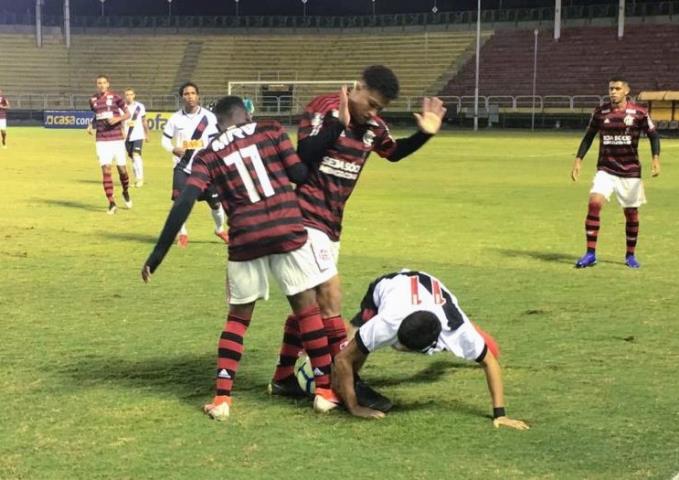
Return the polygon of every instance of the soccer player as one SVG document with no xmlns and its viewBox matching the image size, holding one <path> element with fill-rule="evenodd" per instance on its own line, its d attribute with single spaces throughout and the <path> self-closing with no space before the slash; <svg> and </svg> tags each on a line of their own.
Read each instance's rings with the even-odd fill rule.
<svg viewBox="0 0 679 480">
<path fill-rule="evenodd" d="M 269 298 L 268 273 L 274 276 L 285 294 L 296 317 L 304 348 L 310 355 L 317 385 L 314 408 L 322 412 L 333 408 L 339 402 L 330 389 L 330 356 L 327 339 L 313 289 L 317 283 L 336 274 L 334 267 L 322 272 L 316 263 L 310 240 L 304 227 L 297 200 L 291 182 L 300 183 L 308 176 L 308 168 L 300 160 L 283 128 L 276 122 L 252 122 L 240 97 L 223 97 L 214 108 L 221 133 L 193 158 L 192 171 L 181 194 L 174 204 L 156 246 L 142 268 L 142 277 L 146 282 L 162 261 L 181 225 L 187 217 L 196 199 L 211 185 L 217 189 L 228 216 L 231 237 L 228 249 L 227 289 L 229 297 L 229 313 L 218 347 L 216 395 L 213 401 L 204 407 L 205 413 L 218 420 L 227 420 L 230 410 L 232 385 L 237 372 L 243 348 L 243 340 L 252 316 L 256 300 Z"/>
<path fill-rule="evenodd" d="M 377 65 L 365 68 L 361 77 L 348 92 L 345 86 L 337 93 L 318 96 L 306 107 L 300 122 L 298 136 L 298 152 L 303 161 L 312 166 L 309 180 L 296 188 L 305 224 L 312 238 L 319 265 L 326 269 L 337 265 L 343 211 L 370 153 L 374 152 L 392 162 L 397 162 L 417 150 L 439 131 L 446 110 L 439 98 L 423 99 L 422 113 L 415 113 L 418 130 L 409 137 L 395 140 L 392 136 L 387 125 L 379 116 L 380 111 L 399 95 L 399 81 L 388 67 Z M 296 396 L 300 393 L 294 377 L 294 366 L 301 349 L 294 316 L 290 316 L 286 322 L 278 364 L 269 388 L 273 394 Z M 346 340 L 346 327 L 341 315 L 341 296 L 339 275 L 335 276 L 317 287 L 317 296 L 333 355 L 337 354 Z"/>
<path fill-rule="evenodd" d="M 126 122 L 125 127 L 126 131 L 125 136 L 125 145 L 128 156 L 132 162 L 135 179 L 135 187 L 143 187 L 144 175 L 142 153 L 143 142 L 149 142 L 149 131 L 146 119 L 146 113 L 145 106 L 141 103 L 136 101 L 136 94 L 133 88 L 128 88 L 125 92 L 125 99 L 130 115 L 130 119 Z"/>
<path fill-rule="evenodd" d="M 493 408 L 493 423 L 495 427 L 505 426 L 521 430 L 530 428 L 523 421 L 512 419 L 506 416 L 501 368 L 497 360 L 499 349 L 493 338 L 474 325 L 460 308 L 457 299 L 439 279 L 426 273 L 404 269 L 399 272 L 383 275 L 372 282 L 361 303 L 360 310 L 351 323 L 359 329 L 345 348 L 334 357 L 333 385 L 342 398 L 347 409 L 352 415 L 370 418 L 383 418 L 385 413 L 358 405 L 354 388 L 354 375 L 361 369 L 369 354 L 389 345 L 397 350 L 430 354 L 446 351 L 466 360 L 478 362 L 484 370 Z"/>
<path fill-rule="evenodd" d="M 11 106 L 8 100 L 3 94 L 2 90 L 0 90 L 0 133 L 2 141 L 2 148 L 5 149 L 7 148 L 6 141 L 6 128 L 7 110 L 11 108 Z"/>
<path fill-rule="evenodd" d="M 123 132 L 121 123 L 130 118 L 124 99 L 118 94 L 109 90 L 110 84 L 107 75 L 99 75 L 96 79 L 97 93 L 90 98 L 90 107 L 94 114 L 93 122 L 88 127 L 87 131 L 91 135 L 93 130 L 96 131 L 96 152 L 102 171 L 104 191 L 109 203 L 107 213 L 112 216 L 118 208 L 115 201 L 111 169 L 112 162 L 116 164 L 123 191 L 123 197 L 127 208 L 132 208 L 132 202 L 129 193 L 129 178 L 126 167 L 126 158 Z"/>
<path fill-rule="evenodd" d="M 630 88 L 627 82 L 621 78 L 614 78 L 609 81 L 609 93 L 610 101 L 594 109 L 588 128 L 580 145 L 572 167 L 571 178 L 576 182 L 581 172 L 582 160 L 590 147 L 595 136 L 599 133 L 600 142 L 597 169 L 590 192 L 588 208 L 585 224 L 587 252 L 575 263 L 575 268 L 584 268 L 593 266 L 597 264 L 596 252 L 597 242 L 600 225 L 600 212 L 605 201 L 609 200 L 612 193 L 616 194 L 618 202 L 623 208 L 626 221 L 626 236 L 627 246 L 624 264 L 631 268 L 640 268 L 640 264 L 636 258 L 635 253 L 639 229 L 639 220 L 638 207 L 647 202 L 641 177 L 641 167 L 638 154 L 638 143 L 641 132 L 645 133 L 650 140 L 652 156 L 651 173 L 654 178 L 660 174 L 660 145 L 659 136 L 646 109 L 628 99 Z"/>
<path fill-rule="evenodd" d="M 198 86 L 192 82 L 188 82 L 179 87 L 179 94 L 182 99 L 183 107 L 172 115 L 164 127 L 161 143 L 162 147 L 173 155 L 174 164 L 172 194 L 171 198 L 174 202 L 181 193 L 192 170 L 193 161 L 199 150 L 206 146 L 210 139 L 218 133 L 216 116 L 208 110 L 201 107 Z M 211 186 L 197 200 L 207 202 L 210 208 L 215 227 L 214 233 L 224 242 L 228 244 L 228 232 L 224 231 L 225 215 L 215 188 Z M 176 241 L 180 247 L 185 248 L 188 244 L 188 230 L 183 223 Z"/>
</svg>

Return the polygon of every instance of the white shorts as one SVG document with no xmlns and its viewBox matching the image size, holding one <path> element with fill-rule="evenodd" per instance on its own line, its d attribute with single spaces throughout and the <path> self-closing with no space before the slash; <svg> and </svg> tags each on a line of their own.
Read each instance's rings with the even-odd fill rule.
<svg viewBox="0 0 679 480">
<path fill-rule="evenodd" d="M 227 278 L 228 304 L 246 304 L 261 299 L 267 300 L 269 296 L 269 272 L 273 275 L 285 295 L 291 296 L 313 288 L 337 275 L 337 269 L 334 261 L 329 261 L 322 264 L 317 260 L 317 256 L 312 244 L 311 234 L 305 244 L 298 249 L 291 252 L 280 254 L 274 254 L 248 261 L 228 261 Z"/>
<path fill-rule="evenodd" d="M 124 142 L 123 140 L 115 140 L 113 141 L 99 141 L 95 142 L 96 148 L 96 152 L 100 167 L 101 166 L 106 166 L 114 163 L 118 166 L 126 166 L 126 152 Z"/>
<path fill-rule="evenodd" d="M 601 170 L 599 170 L 595 175 L 590 193 L 602 194 L 608 202 L 612 193 L 615 192 L 619 204 L 624 208 L 636 208 L 647 202 L 646 199 L 642 180 L 639 178 L 630 178 L 620 177 Z"/>
<path fill-rule="evenodd" d="M 6 130 L 7 124 L 6 122 L 6 118 L 2 118 L 4 119 L 0 119 L 0 130 Z"/>
</svg>

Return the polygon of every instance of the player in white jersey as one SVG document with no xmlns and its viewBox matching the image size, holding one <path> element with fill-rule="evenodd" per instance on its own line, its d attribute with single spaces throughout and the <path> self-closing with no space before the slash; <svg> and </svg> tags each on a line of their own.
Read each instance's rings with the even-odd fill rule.
<svg viewBox="0 0 679 480">
<path fill-rule="evenodd" d="M 146 113 L 145 106 L 141 103 L 136 101 L 136 94 L 133 89 L 129 88 L 125 90 L 125 99 L 130 117 L 125 123 L 125 145 L 128 156 L 132 162 L 135 179 L 135 187 L 142 187 L 144 176 L 142 154 L 142 149 L 144 141 L 149 142 L 149 131 L 146 119 Z"/>
<path fill-rule="evenodd" d="M 354 376 L 359 371 L 369 354 L 383 347 L 390 346 L 398 350 L 420 352 L 426 354 L 448 351 L 461 358 L 480 363 L 485 373 L 493 407 L 493 422 L 496 427 L 505 426 L 521 430 L 530 428 L 523 421 L 511 419 L 505 415 L 503 385 L 500 366 L 496 358 L 499 350 L 493 338 L 473 324 L 459 307 L 457 299 L 437 278 L 425 273 L 407 270 L 382 276 L 372 282 L 361 304 L 361 310 L 351 322 L 358 329 L 354 337 L 334 359 L 334 385 L 350 413 L 357 416 L 373 418 L 384 417 L 384 412 L 359 405 L 356 396 Z"/>
<path fill-rule="evenodd" d="M 183 107 L 172 115 L 164 127 L 161 144 L 165 150 L 172 153 L 174 166 L 172 196 L 173 201 L 180 195 L 191 172 L 191 167 L 196 153 L 208 144 L 211 138 L 218 134 L 217 119 L 212 112 L 200 106 L 199 88 L 193 83 L 187 82 L 179 88 L 179 94 L 182 99 Z M 220 202 L 217 190 L 210 186 L 201 196 L 198 200 L 206 201 L 210 207 L 215 226 L 215 233 L 224 243 L 228 243 L 228 233 L 225 229 L 225 214 Z M 177 240 L 179 247 L 186 247 L 188 243 L 188 232 L 185 224 L 181 227 Z"/>
</svg>

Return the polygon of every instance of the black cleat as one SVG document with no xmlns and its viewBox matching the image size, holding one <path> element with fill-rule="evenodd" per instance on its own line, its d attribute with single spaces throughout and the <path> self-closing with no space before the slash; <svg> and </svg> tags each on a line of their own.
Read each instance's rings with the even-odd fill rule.
<svg viewBox="0 0 679 480">
<path fill-rule="evenodd" d="M 304 397 L 310 397 L 300 386 L 295 375 L 291 375 L 279 381 L 271 381 L 268 386 L 268 393 L 271 395 L 284 396 L 297 398 Z"/>
<path fill-rule="evenodd" d="M 354 385 L 357 401 L 359 405 L 386 413 L 390 411 L 393 407 L 393 403 L 389 399 L 373 389 L 361 379 L 357 378 Z"/>
</svg>

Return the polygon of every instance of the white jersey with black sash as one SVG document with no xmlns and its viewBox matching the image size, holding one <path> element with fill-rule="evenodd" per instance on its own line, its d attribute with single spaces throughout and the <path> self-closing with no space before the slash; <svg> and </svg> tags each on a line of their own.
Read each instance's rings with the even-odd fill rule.
<svg viewBox="0 0 679 480">
<path fill-rule="evenodd" d="M 213 113 L 206 109 L 199 107 L 195 113 L 187 113 L 182 109 L 174 113 L 167 122 L 163 130 L 163 135 L 172 141 L 173 146 L 179 148 L 183 148 L 187 151 L 181 158 L 173 154 L 173 160 L 175 168 L 180 168 L 189 175 L 191 172 L 191 168 L 194 156 L 198 151 L 207 146 L 211 138 L 218 134 L 217 123 L 216 117 Z"/>
</svg>

